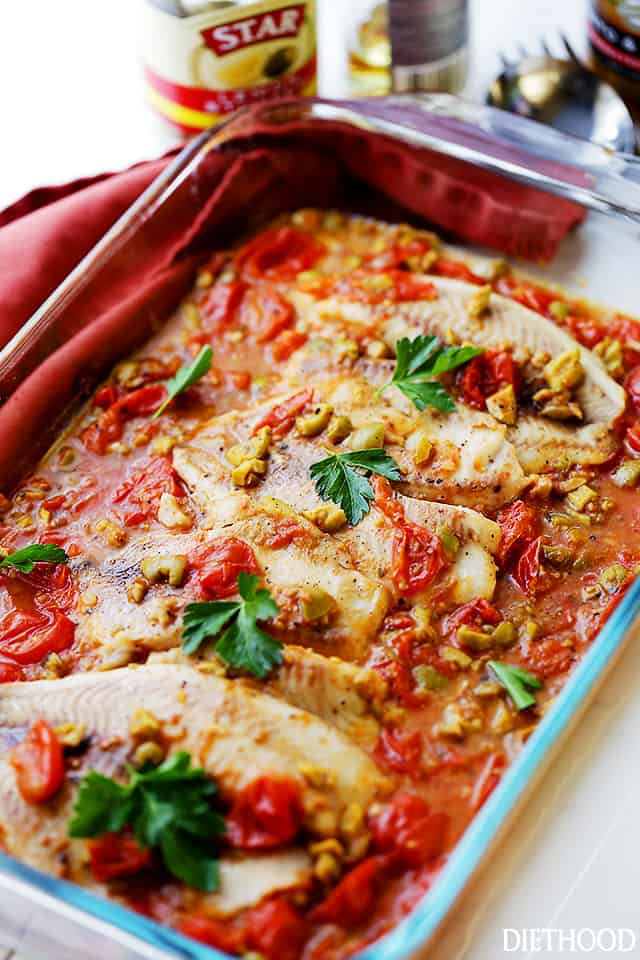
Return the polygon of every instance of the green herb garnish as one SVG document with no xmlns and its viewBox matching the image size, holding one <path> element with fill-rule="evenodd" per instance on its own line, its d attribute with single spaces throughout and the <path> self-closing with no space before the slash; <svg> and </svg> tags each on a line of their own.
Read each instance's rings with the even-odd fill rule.
<svg viewBox="0 0 640 960">
<path fill-rule="evenodd" d="M 44 562 L 54 564 L 66 564 L 69 558 L 65 550 L 55 544 L 32 544 L 8 555 L 0 560 L 0 567 L 12 567 L 24 573 L 30 573 L 34 568 L 36 562 Z"/>
<path fill-rule="evenodd" d="M 129 826 L 133 831 L 139 846 L 146 848 L 158 848 L 166 868 L 176 877 L 193 888 L 213 893 L 219 885 L 218 859 L 210 850 L 206 841 L 225 832 L 224 818 L 211 807 L 211 799 L 217 792 L 216 785 L 203 769 L 192 768 L 189 753 L 179 751 L 155 769 L 136 771 L 128 765 L 129 783 L 123 786 L 112 779 L 92 770 L 81 779 L 72 818 L 68 827 L 69 836 L 75 838 L 93 838 L 108 832 L 118 832 Z"/>
<path fill-rule="evenodd" d="M 402 478 L 399 468 L 395 461 L 380 448 L 374 448 L 333 455 L 312 465 L 310 471 L 311 478 L 315 481 L 316 490 L 323 500 L 331 500 L 343 510 L 348 522 L 352 525 L 357 524 L 370 509 L 370 503 L 374 498 L 374 491 L 366 475 L 374 473 L 393 481 L 398 481 Z"/>
<path fill-rule="evenodd" d="M 539 679 L 532 673 L 516 666 L 493 660 L 488 662 L 488 666 L 492 671 L 496 678 L 507 691 L 517 709 L 522 710 L 536 704 L 536 697 L 529 691 L 540 689 L 542 685 Z"/>
<path fill-rule="evenodd" d="M 153 414 L 151 419 L 154 419 L 163 413 L 166 408 L 176 396 L 197 382 L 210 370 L 212 362 L 212 348 L 207 345 L 202 347 L 199 353 L 190 365 L 180 368 L 175 375 L 166 382 L 168 396 L 158 409 Z"/>
<path fill-rule="evenodd" d="M 457 406 L 440 381 L 431 378 L 459 367 L 484 351 L 480 349 L 468 346 L 442 346 L 436 336 L 417 335 L 414 339 L 402 338 L 396 344 L 396 367 L 391 381 L 376 391 L 379 395 L 390 386 L 395 385 L 407 396 L 420 411 L 429 406 L 444 412 L 453 412 Z"/>
<path fill-rule="evenodd" d="M 184 613 L 183 650 L 189 654 L 195 653 L 206 639 L 217 637 L 224 629 L 215 646 L 216 654 L 233 667 L 245 671 L 259 678 L 265 677 L 274 666 L 282 663 L 282 644 L 259 627 L 257 622 L 278 616 L 279 608 L 267 589 L 258 589 L 259 577 L 242 571 L 238 578 L 238 591 L 241 597 L 240 601 L 217 601 L 188 604 Z"/>
</svg>

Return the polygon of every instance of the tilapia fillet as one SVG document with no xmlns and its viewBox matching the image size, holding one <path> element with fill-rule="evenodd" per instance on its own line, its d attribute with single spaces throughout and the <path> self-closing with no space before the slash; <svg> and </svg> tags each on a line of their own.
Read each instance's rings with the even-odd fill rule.
<svg viewBox="0 0 640 960">
<path fill-rule="evenodd" d="M 149 663 L 143 668 L 131 668 L 100 674 L 75 675 L 62 680 L 4 685 L 0 696 L 0 732 L 2 780 L 0 795 L 0 821 L 5 849 L 36 867 L 91 883 L 83 864 L 81 842 L 68 840 L 67 829 L 78 777 L 91 768 L 119 779 L 123 777 L 134 747 L 129 727 L 134 711 L 141 706 L 152 713 L 171 742 L 170 752 L 184 750 L 217 781 L 224 799 L 261 776 L 289 778 L 299 784 L 308 832 L 320 836 L 339 835 L 341 819 L 349 804 L 358 803 L 364 809 L 387 794 L 390 783 L 358 745 L 325 721 L 243 681 L 230 681 L 185 665 Z M 36 715 L 55 727 L 65 724 L 83 724 L 88 745 L 80 763 L 56 797 L 45 806 L 35 807 L 25 802 L 16 787 L 15 773 L 8 760 L 11 750 L 21 739 Z M 306 854 L 284 851 L 256 875 L 250 899 L 259 900 L 267 890 L 296 886 L 308 880 Z M 236 861 L 229 861 L 223 872 L 221 893 L 214 905 L 221 912 L 246 905 L 247 899 L 238 889 Z M 225 870 L 229 871 L 230 887 L 225 891 Z"/>
</svg>

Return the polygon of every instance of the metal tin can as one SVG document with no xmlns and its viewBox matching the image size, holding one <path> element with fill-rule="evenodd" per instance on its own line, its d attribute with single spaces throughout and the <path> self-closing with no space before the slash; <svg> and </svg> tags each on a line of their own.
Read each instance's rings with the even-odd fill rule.
<svg viewBox="0 0 640 960">
<path fill-rule="evenodd" d="M 187 134 L 202 130 L 244 105 L 286 95 L 312 95 L 316 88 L 316 35 L 315 0 L 259 0 L 255 2 L 207 2 L 203 0 L 143 0 L 141 46 L 149 101 L 162 116 Z"/>
</svg>

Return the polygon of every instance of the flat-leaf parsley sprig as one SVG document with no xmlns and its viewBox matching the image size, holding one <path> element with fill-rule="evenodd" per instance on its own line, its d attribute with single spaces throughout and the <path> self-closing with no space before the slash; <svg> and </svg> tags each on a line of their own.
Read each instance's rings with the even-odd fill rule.
<svg viewBox="0 0 640 960">
<path fill-rule="evenodd" d="M 378 394 L 384 392 L 389 386 L 394 385 L 404 393 L 420 411 L 429 406 L 444 412 L 451 412 L 456 409 L 456 405 L 442 383 L 434 378 L 441 374 L 456 369 L 484 351 L 470 346 L 442 346 L 437 336 L 418 335 L 414 339 L 402 338 L 396 344 L 396 367 L 391 381 L 380 388 Z"/>
<path fill-rule="evenodd" d="M 370 509 L 370 503 L 374 498 L 374 491 L 368 478 L 369 474 L 377 474 L 391 481 L 399 481 L 402 477 L 397 463 L 380 448 L 374 448 L 332 455 L 312 465 L 310 469 L 311 478 L 315 481 L 316 491 L 323 500 L 331 500 L 343 510 L 349 524 L 356 525 Z"/>
<path fill-rule="evenodd" d="M 95 838 L 106 833 L 121 831 L 130 826 L 141 848 L 158 848 L 165 866 L 170 873 L 191 887 L 206 892 L 214 892 L 219 886 L 218 858 L 206 842 L 225 833 L 225 820 L 210 804 L 218 789 L 205 770 L 192 767 L 189 753 L 178 752 L 153 769 L 138 771 L 128 766 L 129 783 L 124 785 L 93 770 L 89 771 L 81 780 L 73 814 L 68 826 L 69 836 L 73 838 Z"/>
<path fill-rule="evenodd" d="M 68 564 L 69 558 L 65 550 L 54 544 L 32 544 L 7 555 L 0 560 L 0 567 L 11 567 L 23 573 L 31 573 L 36 562 L 44 562 L 54 564 Z"/>
<path fill-rule="evenodd" d="M 214 601 L 189 604 L 184 610 L 183 650 L 189 654 L 195 653 L 205 640 L 219 637 L 214 649 L 218 656 L 234 668 L 248 672 L 259 678 L 265 677 L 273 667 L 282 663 L 282 644 L 259 627 L 258 622 L 263 622 L 278 615 L 280 609 L 267 589 L 258 589 L 259 579 L 256 575 L 242 571 L 238 578 L 238 589 L 241 599 L 237 601 Z"/>
<path fill-rule="evenodd" d="M 176 396 L 197 382 L 209 372 L 212 362 L 212 348 L 206 344 L 201 350 L 190 365 L 181 367 L 177 372 L 174 377 L 169 379 L 166 383 L 168 393 L 167 397 L 153 415 L 151 419 L 160 416 Z"/>
</svg>

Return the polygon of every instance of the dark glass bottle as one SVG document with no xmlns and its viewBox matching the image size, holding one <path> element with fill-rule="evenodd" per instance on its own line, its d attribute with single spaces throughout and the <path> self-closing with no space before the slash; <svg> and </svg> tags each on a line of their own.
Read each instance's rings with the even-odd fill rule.
<svg viewBox="0 0 640 960">
<path fill-rule="evenodd" d="M 620 91 L 626 100 L 636 100 L 636 108 L 640 102 L 640 0 L 591 0 L 588 27 L 590 44 L 597 72 Z"/>
</svg>

